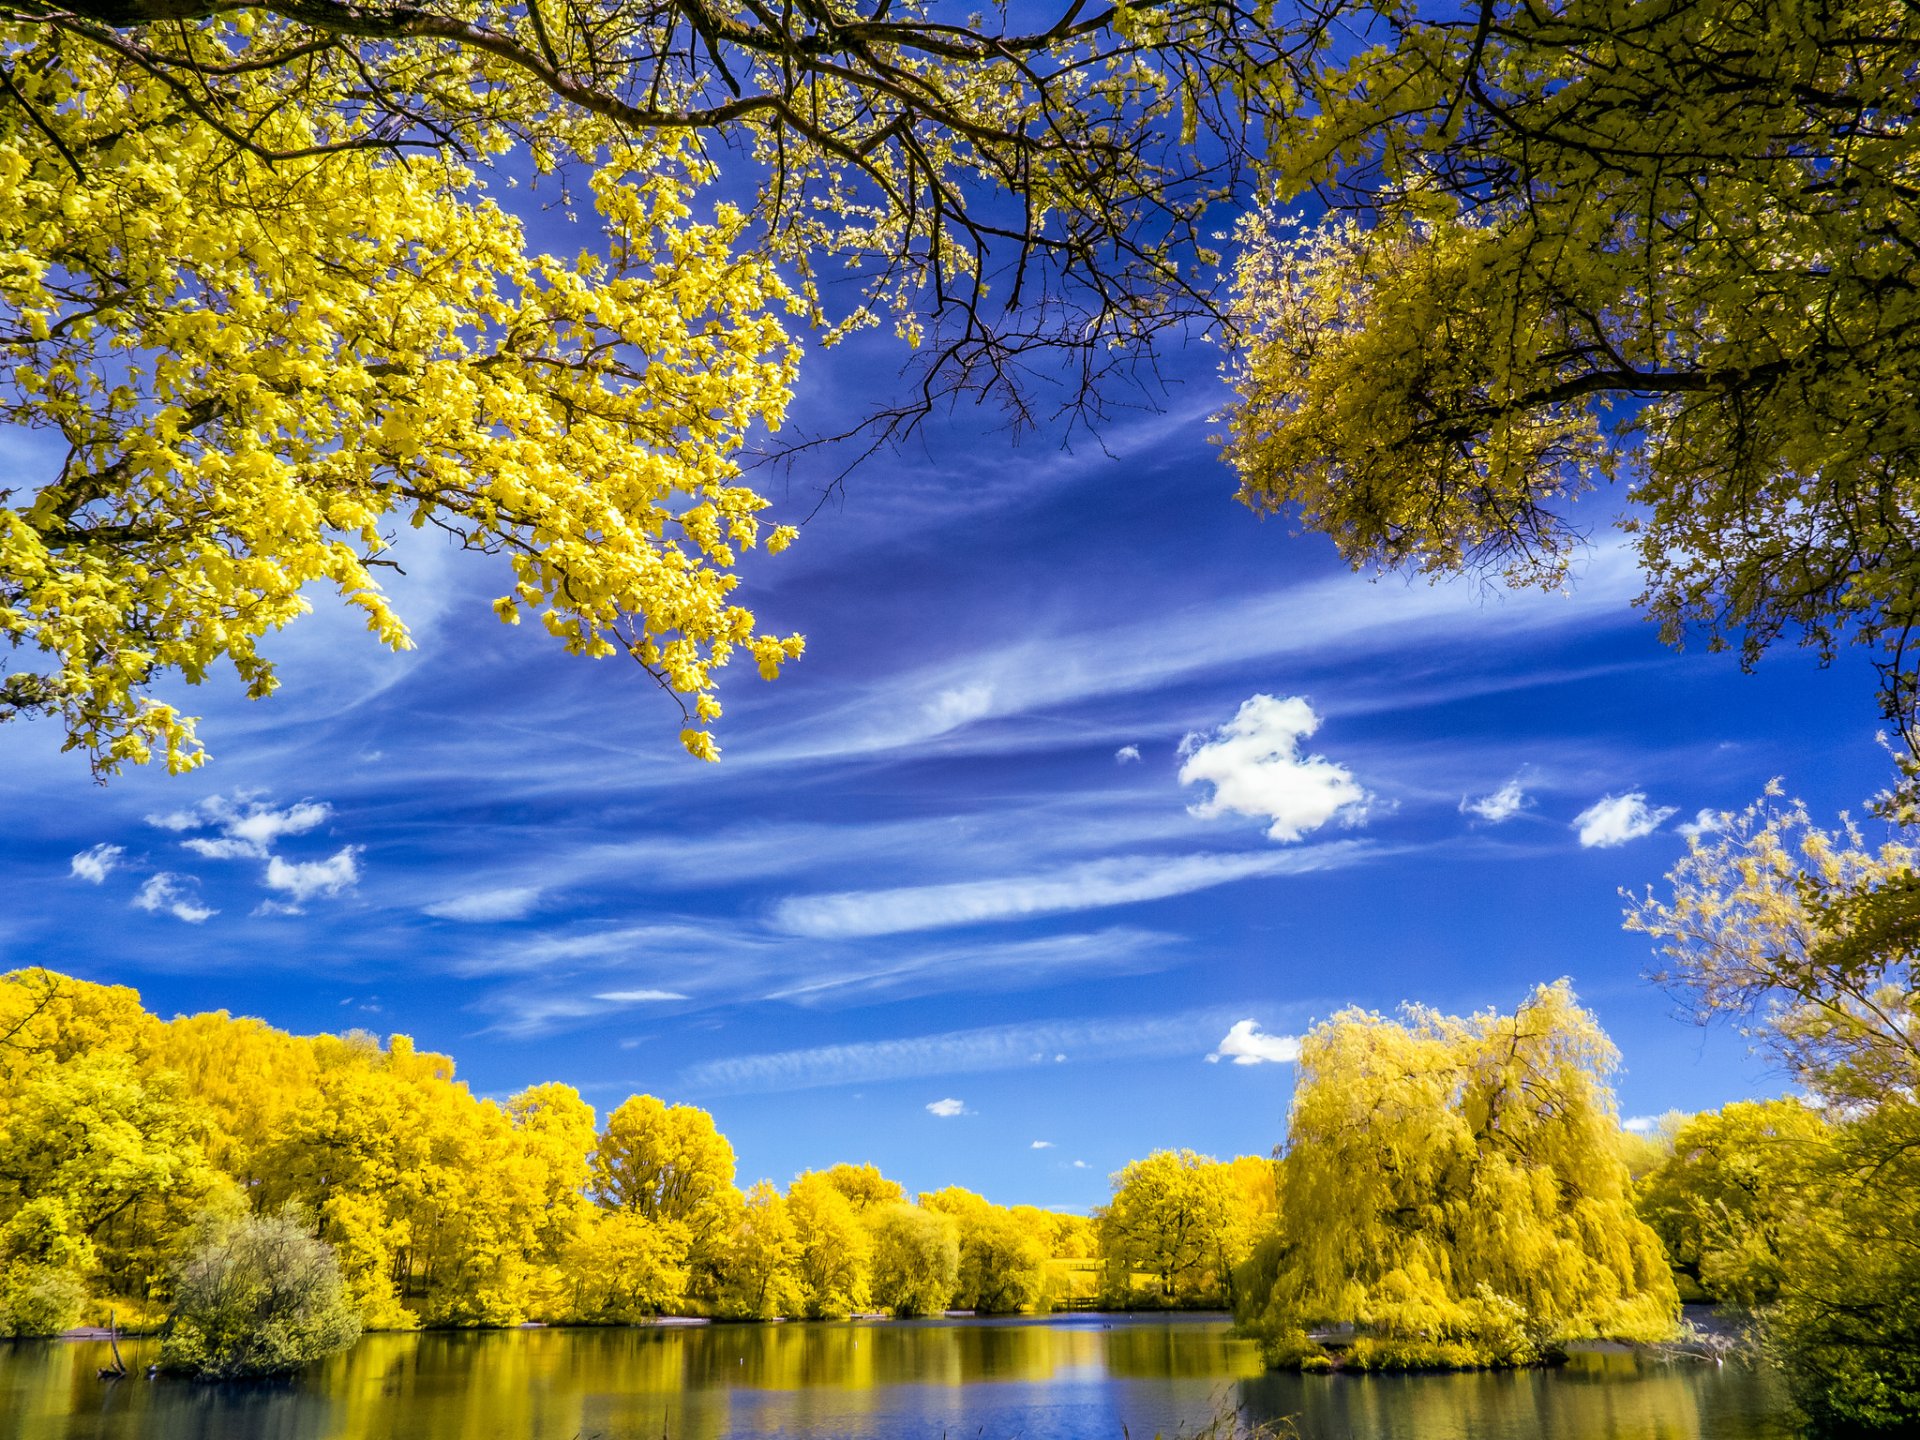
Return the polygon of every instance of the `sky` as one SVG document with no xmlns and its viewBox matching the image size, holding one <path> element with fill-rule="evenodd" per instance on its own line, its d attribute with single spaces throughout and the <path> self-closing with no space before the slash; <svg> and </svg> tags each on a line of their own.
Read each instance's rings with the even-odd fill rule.
<svg viewBox="0 0 1920 1440">
<path fill-rule="evenodd" d="M 449 1053 L 480 1095 L 564 1080 L 604 1113 L 634 1092 L 709 1109 L 738 1152 L 741 1182 L 868 1160 L 915 1191 L 960 1183 L 997 1201 L 1089 1210 L 1124 1163 L 1162 1147 L 1263 1155 L 1283 1140 L 1298 1036 L 1340 1008 L 1511 1009 L 1537 983 L 1566 976 L 1619 1046 L 1622 1117 L 1704 1108 L 1788 1088 L 1737 1033 L 1692 1027 L 1644 976 L 1656 955 L 1620 926 L 1621 892 L 1659 881 L 1702 812 L 1742 807 L 1774 776 L 1829 820 L 1885 783 L 1869 665 L 1855 653 L 1826 669 L 1788 649 L 1744 675 L 1731 656 L 1667 649 L 1631 606 L 1640 586 L 1605 493 L 1582 504 L 1594 541 L 1564 594 L 1352 574 L 1325 541 L 1245 510 L 1211 440 L 1225 397 L 1206 347 L 1171 359 L 1172 390 L 1101 432 L 1008 437 L 993 413 L 963 409 L 823 494 L 839 463 L 821 456 L 768 483 L 778 520 L 811 516 L 790 551 L 750 563 L 740 597 L 772 628 L 805 633 L 807 655 L 771 685 L 741 664 L 724 676 L 717 765 L 684 754 L 678 711 L 631 662 L 570 659 L 536 626 L 502 627 L 488 603 L 510 585 L 501 563 L 410 533 L 391 587 L 418 647 L 395 657 L 328 599 L 270 644 L 284 684 L 270 701 L 247 703 L 228 681 L 166 694 L 202 717 L 211 762 L 184 778 L 134 770 L 98 787 L 44 722 L 0 727 L 0 960 L 134 986 L 159 1014 L 224 1009 L 304 1033 L 360 1027 Z M 871 347 L 810 360 L 794 419 L 820 430 L 859 407 L 893 357 Z"/>
</svg>

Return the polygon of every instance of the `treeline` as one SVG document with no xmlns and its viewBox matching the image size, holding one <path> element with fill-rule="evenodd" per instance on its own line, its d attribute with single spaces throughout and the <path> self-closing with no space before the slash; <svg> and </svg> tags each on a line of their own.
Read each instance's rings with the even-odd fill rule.
<svg viewBox="0 0 1920 1440">
<path fill-rule="evenodd" d="M 471 1095 L 447 1057 L 361 1033 L 299 1037 L 222 1011 L 161 1021 L 131 991 L 31 969 L 0 977 L 0 1335 L 50 1334 L 116 1309 L 123 1324 L 155 1324 L 169 1311 L 197 1239 L 240 1217 L 298 1214 L 331 1250 L 365 1328 L 628 1322 L 665 1314 L 750 1318 L 1026 1311 L 1074 1300 L 1221 1307 L 1233 1301 L 1233 1276 L 1275 1203 L 1272 1162 L 1249 1158 L 1222 1163 L 1185 1153 L 1155 1155 L 1123 1171 L 1113 1206 L 1096 1220 L 1027 1206 L 1001 1207 L 957 1186 L 913 1198 L 871 1165 L 840 1165 L 796 1177 L 784 1191 L 764 1180 L 740 1189 L 733 1149 L 704 1110 L 634 1095 L 602 1119 L 569 1085 L 540 1084 L 499 1103 Z"/>
<path fill-rule="evenodd" d="M 1914 1419 L 1920 1380 L 1920 1152 L 1910 1097 L 1822 1109 L 1796 1100 L 1736 1104 L 1634 1135 L 1621 1131 L 1608 1081 L 1616 1051 L 1564 982 L 1538 988 L 1514 1011 L 1457 1018 L 1410 1006 L 1397 1018 L 1343 1010 L 1305 1037 L 1283 1156 L 1219 1161 L 1187 1151 L 1158 1151 L 1115 1174 L 1112 1198 L 1091 1217 L 996 1204 L 957 1186 L 912 1197 L 871 1165 L 843 1165 L 740 1189 L 733 1150 L 706 1111 L 634 1095 L 602 1119 L 568 1085 L 538 1085 L 501 1104 L 471 1095 L 447 1058 L 362 1034 L 300 1037 L 220 1012 L 160 1021 L 128 990 L 27 969 L 0 978 L 0 1334 L 51 1334 L 111 1307 L 136 1326 L 183 1314 L 194 1286 L 231 1297 L 240 1248 L 297 1256 L 342 1297 L 323 1329 L 630 1322 L 667 1314 L 744 1319 L 1037 1311 L 1077 1302 L 1114 1307 L 1229 1308 L 1279 1366 L 1379 1369 L 1536 1365 L 1579 1338 L 1661 1341 L 1678 1336 L 1682 1294 L 1755 1314 L 1811 1414 L 1852 1425 L 1897 1426 Z M 240 1373 L 248 1322 L 229 1303 L 205 1312 L 190 1359 L 199 1373 Z"/>
</svg>

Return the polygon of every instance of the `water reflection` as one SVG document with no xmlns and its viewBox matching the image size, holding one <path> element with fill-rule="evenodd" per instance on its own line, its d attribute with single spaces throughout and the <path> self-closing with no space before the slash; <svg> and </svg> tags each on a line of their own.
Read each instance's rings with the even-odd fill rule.
<svg viewBox="0 0 1920 1440">
<path fill-rule="evenodd" d="M 374 1336 L 292 1385 L 211 1387 L 132 1379 L 108 1386 L 94 1379 L 104 1346 L 51 1342 L 0 1343 L 0 1434 L 31 1440 L 647 1440 L 769 1436 L 904 1440 L 963 1434 L 989 1440 L 1104 1440 L 1198 1431 L 1224 1406 L 1261 1418 L 1292 1416 L 1304 1440 L 1363 1435 L 1373 1440 L 1533 1440 L 1783 1440 L 1792 1433 L 1773 1384 L 1740 1367 L 1648 1361 L 1629 1353 L 1587 1353 L 1556 1372 L 1418 1377 L 1308 1377 L 1265 1375 L 1252 1345 L 1230 1338 L 1223 1320 L 1073 1317 L 1054 1320 L 828 1324 Z M 151 1345 L 137 1342 L 126 1355 L 137 1376 L 150 1356 Z"/>
</svg>

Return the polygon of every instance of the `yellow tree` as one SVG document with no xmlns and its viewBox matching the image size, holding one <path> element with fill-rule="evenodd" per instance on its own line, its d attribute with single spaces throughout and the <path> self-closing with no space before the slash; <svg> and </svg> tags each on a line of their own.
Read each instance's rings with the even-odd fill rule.
<svg viewBox="0 0 1920 1440">
<path fill-rule="evenodd" d="M 900 1318 L 939 1314 L 950 1306 L 958 1283 L 959 1253 L 956 1224 L 950 1216 L 903 1203 L 877 1205 L 863 1216 L 872 1239 L 872 1298 Z"/>
<path fill-rule="evenodd" d="M 1411 1006 L 1403 1023 L 1350 1009 L 1315 1027 L 1303 1043 L 1298 1084 L 1289 1118 L 1278 1225 L 1253 1268 L 1269 1283 L 1242 1296 L 1241 1315 L 1263 1331 L 1278 1359 L 1299 1359 L 1313 1352 L 1305 1332 L 1325 1324 L 1354 1324 L 1363 1332 L 1347 1357 L 1357 1365 L 1532 1364 L 1564 1339 L 1595 1335 L 1654 1340 L 1672 1333 L 1678 1318 L 1677 1296 L 1658 1239 L 1633 1211 L 1607 1076 L 1617 1059 L 1609 1041 L 1563 983 L 1540 987 L 1513 1013 L 1454 1018 Z"/>
<path fill-rule="evenodd" d="M 739 1217 L 742 1197 L 734 1183 L 735 1159 L 730 1143 L 717 1131 L 711 1114 L 692 1106 L 668 1105 L 653 1096 L 632 1096 L 607 1117 L 592 1159 L 592 1188 L 600 1204 L 653 1222 L 675 1222 L 686 1234 L 688 1247 L 680 1261 L 691 1273 L 695 1290 L 709 1295 L 717 1282 L 726 1236 Z"/>
<path fill-rule="evenodd" d="M 846 1193 L 821 1172 L 805 1172 L 788 1187 L 787 1204 L 800 1245 L 797 1267 L 802 1307 L 809 1318 L 843 1318 L 866 1309 L 870 1301 L 871 1271 L 871 1244 L 860 1215 Z"/>
<path fill-rule="evenodd" d="M 1048 1250 L 1035 1230 L 1014 1213 L 960 1187 L 956 1186 L 918 1196 L 920 1206 L 952 1217 L 956 1225 L 959 1250 L 953 1305 L 985 1314 L 1010 1314 L 1035 1306 L 1046 1292 Z"/>
<path fill-rule="evenodd" d="M 51 712 L 101 775 L 159 752 L 176 769 L 201 759 L 191 720 L 153 687 L 230 664 L 254 697 L 276 684 L 261 642 L 327 591 L 358 610 L 384 645 L 411 643 L 377 579 L 401 527 L 438 527 L 462 548 L 505 555 L 496 608 L 509 622 L 529 613 L 575 654 L 632 656 L 685 706 L 687 749 L 712 759 L 716 672 L 743 650 L 768 677 L 801 651 L 799 637 L 769 633 L 733 598 L 742 551 L 792 539 L 790 526 L 762 527 L 766 499 L 738 478 L 741 445 L 783 421 L 799 352 L 794 323 L 837 336 L 891 316 L 923 362 L 917 401 L 879 417 L 883 437 L 957 391 L 1031 404 L 1019 381 L 1035 353 L 1061 348 L 1078 361 L 1081 403 L 1098 408 L 1096 378 L 1205 305 L 1199 215 L 1243 153 L 1245 91 L 1211 84 L 1268 34 L 1253 12 L 1176 0 L 1123 8 L 1068 6 L 1033 28 L 947 16 L 929 0 L 781 7 L 702 0 L 508 1 L 481 11 L 447 0 L 385 10 L 336 0 L 89 0 L 74 9 L 21 9 L 0 26 L 0 419 L 46 437 L 42 474 L 0 484 L 0 633 L 38 661 L 0 687 L 0 715 Z M 531 247 L 513 207 L 537 175 L 564 205 L 596 212 L 587 252 L 557 257 Z"/>
<path fill-rule="evenodd" d="M 1132 1303 L 1136 1273 L 1152 1277 L 1145 1303 L 1162 1305 L 1219 1305 L 1230 1301 L 1233 1269 L 1251 1243 L 1254 1220 L 1246 1176 L 1235 1168 L 1191 1151 L 1157 1151 L 1142 1160 L 1131 1162 L 1113 1177 L 1113 1198 L 1095 1216 L 1100 1248 L 1106 1267 L 1105 1291 L 1118 1302 Z"/>
<path fill-rule="evenodd" d="M 1911 796 L 1888 798 L 1889 836 L 1876 845 L 1851 821 L 1831 830 L 1813 825 L 1803 805 L 1779 803 L 1777 784 L 1767 797 L 1690 841 L 1688 854 L 1670 874 L 1666 899 L 1649 892 L 1628 911 L 1627 926 L 1659 940 L 1668 960 L 1656 977 L 1689 1001 L 1701 1022 L 1730 1017 L 1757 1037 L 1823 1105 L 1832 1122 L 1826 1143 L 1796 1175 L 1778 1148 L 1771 1152 L 1768 1205 L 1786 1205 L 1792 1219 L 1777 1227 L 1778 1250 L 1763 1236 L 1750 1262 L 1730 1254 L 1730 1282 L 1774 1299 L 1766 1317 L 1765 1336 L 1793 1379 L 1802 1406 L 1825 1424 L 1900 1429 L 1920 1420 L 1920 1193 L 1920 996 L 1913 963 L 1920 946 L 1920 893 Z"/>
<path fill-rule="evenodd" d="M 1557 584 L 1585 529 L 1568 509 L 1579 493 L 1621 478 L 1646 587 L 1641 603 L 1672 642 L 1695 630 L 1751 659 L 1794 634 L 1828 654 L 1847 637 L 1884 649 L 1884 704 L 1910 738 L 1920 690 L 1902 650 L 1919 611 L 1911 578 L 1920 562 L 1919 326 L 1920 138 L 1907 120 L 1920 48 L 1920 13 L 1890 0 L 1660 0 L 1629 6 L 1586 0 L 1543 6 L 1508 0 L 1436 11 L 1373 0 L 1327 0 L 1280 24 L 1285 59 L 1260 81 L 1282 111 L 1270 133 L 1271 205 L 1246 222 L 1236 281 L 1238 403 L 1228 447 L 1246 503 L 1262 511 L 1293 505 L 1349 559 L 1434 573 L 1489 566 L 1522 583 Z"/>
<path fill-rule="evenodd" d="M 1831 1157 L 1832 1127 L 1805 1103 L 1790 1100 L 1739 1102 L 1688 1119 L 1672 1134 L 1671 1154 L 1636 1185 L 1636 1208 L 1662 1241 L 1676 1273 L 1691 1282 L 1694 1293 L 1750 1310 L 1777 1299 L 1795 1231 L 1814 1221 L 1809 1205 L 1814 1177 Z"/>
<path fill-rule="evenodd" d="M 785 1199 L 770 1181 L 760 1180 L 747 1191 L 737 1220 L 726 1238 L 719 1263 L 719 1305 L 721 1314 L 737 1318 L 769 1319 L 798 1313 L 804 1303 L 800 1285 L 801 1240 Z"/>
</svg>

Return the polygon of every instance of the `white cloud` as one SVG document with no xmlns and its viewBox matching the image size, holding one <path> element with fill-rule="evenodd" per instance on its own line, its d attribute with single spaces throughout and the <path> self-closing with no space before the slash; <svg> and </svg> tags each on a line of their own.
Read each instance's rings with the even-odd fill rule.
<svg viewBox="0 0 1920 1440">
<path fill-rule="evenodd" d="M 796 1089 L 1030 1068 L 1051 1055 L 1070 1050 L 1082 1061 L 1139 1060 L 1190 1056 L 1231 1021 L 1231 1011 L 1207 1010 L 1168 1015 L 1031 1023 L 720 1059 L 691 1066 L 681 1077 L 688 1089 L 732 1093 Z"/>
<path fill-rule="evenodd" d="M 1652 1134 L 1658 1130 L 1662 1120 L 1662 1116 L 1634 1116 L 1621 1121 L 1621 1128 L 1626 1132 L 1639 1135 Z"/>
<path fill-rule="evenodd" d="M 1034 1150 L 1043 1150 L 1055 1148 L 1055 1143 L 1047 1140 L 1036 1140 L 1031 1143 L 1030 1148 Z"/>
<path fill-rule="evenodd" d="M 201 902 L 189 887 L 196 883 L 192 878 L 169 872 L 160 872 L 148 878 L 132 901 L 133 905 L 149 913 L 166 913 L 189 924 L 200 924 L 218 913 Z"/>
<path fill-rule="evenodd" d="M 302 904 L 315 896 L 336 897 L 359 880 L 358 855 L 363 847 L 348 845 L 323 862 L 289 862 L 278 856 L 270 858 L 264 882 L 268 888 L 291 895 L 293 904 Z"/>
<path fill-rule="evenodd" d="M 253 841 L 226 837 L 217 838 L 191 837 L 181 842 L 182 846 L 206 858 L 222 860 L 261 858 L 263 854 L 261 847 Z"/>
<path fill-rule="evenodd" d="M 765 997 L 803 1004 L 836 1003 L 865 999 L 884 992 L 894 996 L 1025 988 L 1054 983 L 1073 975 L 1104 976 L 1150 972 L 1181 963 L 1181 936 L 1128 926 L 1112 926 L 1098 931 L 1064 933 L 1000 944 L 970 943 L 909 952 L 889 946 L 880 959 L 849 963 L 849 967 L 824 974 L 816 946 L 805 946 L 802 979 L 769 992 Z"/>
<path fill-rule="evenodd" d="M 124 853 L 122 846 L 101 843 L 72 856 L 70 862 L 70 877 L 80 879 L 96 885 L 102 884 L 109 874 L 116 868 Z"/>
<path fill-rule="evenodd" d="M 1258 876 L 1299 873 L 1350 863 L 1367 853 L 1358 843 L 1341 842 L 1304 851 L 1114 857 L 1067 866 L 1043 874 L 947 884 L 784 898 L 774 909 L 773 924 L 788 933 L 822 940 L 864 937 L 1031 917 L 1159 899 Z"/>
<path fill-rule="evenodd" d="M 261 802 L 257 792 L 237 792 L 231 797 L 215 794 L 190 809 L 146 816 L 149 825 L 175 832 L 212 828 L 218 831 L 218 838 L 196 837 L 181 842 L 188 848 L 213 859 L 265 858 L 274 842 L 284 836 L 303 834 L 324 823 L 333 812 L 326 802 L 301 801 L 280 810 Z"/>
<path fill-rule="evenodd" d="M 689 998 L 686 994 L 662 989 L 634 989 L 599 992 L 593 998 L 600 1001 L 616 1004 L 632 1004 L 669 1001 L 683 1001 Z"/>
<path fill-rule="evenodd" d="M 449 898 L 423 907 L 423 913 L 436 918 L 467 922 L 487 922 L 522 918 L 534 909 L 542 892 L 539 886 L 501 886 Z"/>
<path fill-rule="evenodd" d="M 967 1113 L 964 1102 L 955 1098 L 945 1098 L 926 1104 L 925 1109 L 931 1114 L 940 1118 L 953 1118 Z"/>
<path fill-rule="evenodd" d="M 936 732 L 944 732 L 985 716 L 992 710 L 994 695 L 993 685 L 976 683 L 958 686 L 941 691 L 924 706 L 926 718 Z"/>
<path fill-rule="evenodd" d="M 1121 764 L 1141 761 L 1142 757 L 1141 751 L 1137 745 L 1129 744 L 1117 749 L 1114 756 L 1116 763 Z"/>
<path fill-rule="evenodd" d="M 1684 822 L 1674 828 L 1686 839 L 1699 839 L 1719 832 L 1725 828 L 1727 817 L 1724 813 L 1710 808 L 1703 808 L 1698 811 L 1694 820 L 1690 822 Z"/>
<path fill-rule="evenodd" d="M 1511 818 L 1528 805 L 1530 801 L 1517 777 L 1509 780 L 1493 793 L 1475 799 L 1463 798 L 1460 805 L 1460 812 L 1473 815 L 1491 824 L 1499 824 Z"/>
<path fill-rule="evenodd" d="M 1085 1160 L 1077 1159 L 1072 1162 L 1072 1168 L 1079 1169 L 1085 1169 L 1090 1168 Z"/>
<path fill-rule="evenodd" d="M 1237 1065 L 1255 1065 L 1263 1063 L 1292 1063 L 1299 1059 L 1300 1043 L 1297 1037 L 1262 1033 L 1256 1020 L 1249 1018 L 1236 1021 L 1214 1051 L 1205 1058 L 1213 1064 L 1226 1057 Z"/>
<path fill-rule="evenodd" d="M 1636 791 L 1616 796 L 1607 795 L 1577 816 L 1573 822 L 1582 846 L 1588 848 L 1603 848 L 1617 846 L 1651 834 L 1677 811 L 1671 807 L 1650 808 L 1645 793 Z"/>
<path fill-rule="evenodd" d="M 1213 795 L 1189 809 L 1195 817 L 1206 819 L 1233 812 L 1270 821 L 1267 836 L 1277 841 L 1293 841 L 1337 818 L 1354 824 L 1362 817 L 1368 795 L 1347 769 L 1320 756 L 1301 756 L 1298 744 L 1317 730 L 1321 721 L 1304 698 L 1256 694 L 1243 703 L 1235 717 L 1212 736 L 1189 735 L 1180 748 L 1186 759 L 1178 775 L 1182 784 L 1212 784 Z"/>
</svg>

